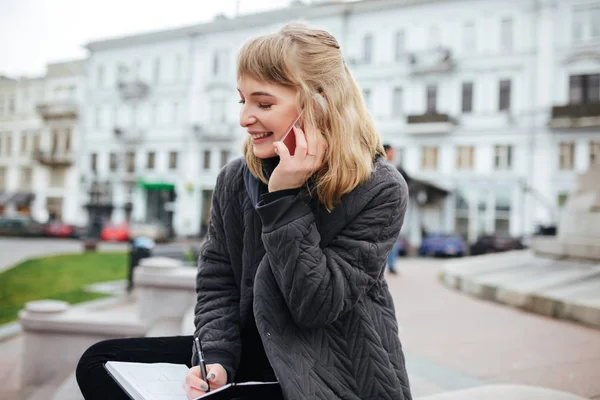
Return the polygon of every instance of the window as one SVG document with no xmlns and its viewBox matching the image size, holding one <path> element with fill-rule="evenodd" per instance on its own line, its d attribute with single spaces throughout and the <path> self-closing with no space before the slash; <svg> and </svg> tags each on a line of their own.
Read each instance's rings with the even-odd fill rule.
<svg viewBox="0 0 600 400">
<path fill-rule="evenodd" d="M 434 114 L 436 113 L 437 103 L 437 85 L 427 85 L 426 92 L 427 100 L 426 108 L 426 112 L 429 114 Z"/>
<path fill-rule="evenodd" d="M 506 111 L 510 110 L 511 90 L 511 80 L 501 80 L 499 84 L 499 111 Z"/>
<path fill-rule="evenodd" d="M 512 157 L 513 147 L 510 145 L 496 145 L 494 149 L 494 166 L 496 170 L 506 170 L 512 168 Z"/>
<path fill-rule="evenodd" d="M 97 67 L 96 78 L 97 87 L 101 88 L 104 84 L 104 66 L 102 65 L 100 65 Z"/>
<path fill-rule="evenodd" d="M 600 164 L 600 141 L 591 141 L 590 144 L 590 165 L 599 164 Z"/>
<path fill-rule="evenodd" d="M 501 19 L 501 27 L 500 40 L 501 38 L 500 48 L 502 52 L 512 52 L 513 48 L 513 21 L 511 17 Z"/>
<path fill-rule="evenodd" d="M 171 151 L 169 154 L 169 169 L 173 170 L 178 168 L 178 153 L 174 151 Z"/>
<path fill-rule="evenodd" d="M 20 149 L 21 153 L 23 154 L 27 153 L 28 141 L 28 133 L 25 131 L 23 131 L 21 136 L 21 140 Z"/>
<path fill-rule="evenodd" d="M 211 106 L 212 110 L 211 114 L 211 118 L 213 121 L 224 122 L 226 121 L 226 100 L 222 98 L 213 99 Z"/>
<path fill-rule="evenodd" d="M 152 104 L 151 107 L 151 124 L 152 126 L 156 126 L 157 124 L 157 117 L 158 109 L 157 104 Z"/>
<path fill-rule="evenodd" d="M 148 152 L 147 155 L 147 159 L 146 168 L 150 170 L 154 169 L 155 167 L 155 152 Z"/>
<path fill-rule="evenodd" d="M 123 64 L 119 64 L 118 66 L 117 73 L 117 82 L 122 82 L 126 80 L 127 78 L 128 72 L 128 68 L 127 66 Z"/>
<path fill-rule="evenodd" d="M 6 174 L 7 168 L 5 167 L 0 167 L 0 189 L 5 189 L 6 187 L 6 178 L 7 172 Z"/>
<path fill-rule="evenodd" d="M 204 153 L 203 162 L 203 166 L 204 170 L 209 170 L 211 167 L 211 151 L 209 150 L 205 150 Z"/>
<path fill-rule="evenodd" d="M 40 150 L 41 144 L 41 138 L 39 133 L 36 133 L 33 137 L 33 152 L 36 152 Z"/>
<path fill-rule="evenodd" d="M 373 38 L 372 34 L 366 34 L 363 39 L 363 61 L 366 63 L 370 63 L 374 60 L 372 60 L 373 50 Z"/>
<path fill-rule="evenodd" d="M 406 50 L 406 35 L 404 30 L 400 30 L 396 32 L 395 37 L 395 59 L 397 60 L 401 60 L 405 54 Z"/>
<path fill-rule="evenodd" d="M 432 26 L 429 28 L 428 37 L 428 48 L 430 49 L 434 49 L 439 47 L 441 42 L 440 34 L 440 30 L 438 26 Z"/>
<path fill-rule="evenodd" d="M 475 24 L 472 20 L 464 23 L 463 30 L 463 49 L 465 53 L 474 53 L 476 50 L 476 37 Z"/>
<path fill-rule="evenodd" d="M 367 107 L 367 108 L 371 109 L 371 90 L 369 89 L 363 89 L 363 95 L 365 103 Z"/>
<path fill-rule="evenodd" d="M 573 41 L 577 42 L 583 40 L 583 28 L 586 21 L 586 17 L 587 13 L 586 10 L 574 10 L 572 16 L 572 35 Z"/>
<path fill-rule="evenodd" d="M 228 150 L 222 150 L 221 153 L 221 167 L 224 167 L 227 163 L 230 157 L 230 151 Z"/>
<path fill-rule="evenodd" d="M 109 170 L 112 172 L 116 171 L 118 167 L 117 153 L 110 153 L 109 158 Z"/>
<path fill-rule="evenodd" d="M 180 106 L 178 102 L 174 102 L 172 106 L 172 122 L 175 124 L 179 122 L 179 118 Z"/>
<path fill-rule="evenodd" d="M 31 167 L 25 167 L 21 168 L 20 180 L 19 185 L 20 183 L 20 189 L 23 191 L 30 191 L 32 186 L 32 178 L 33 172 Z"/>
<path fill-rule="evenodd" d="M 95 113 L 94 115 L 95 119 L 94 124 L 96 129 L 101 128 L 102 124 L 101 117 L 102 117 L 101 113 L 101 109 L 102 108 L 98 107 L 95 109 Z"/>
<path fill-rule="evenodd" d="M 227 71 L 228 55 L 228 51 L 221 49 L 215 51 L 213 55 L 213 65 L 212 72 L 214 76 L 224 75 Z"/>
<path fill-rule="evenodd" d="M 50 172 L 50 187 L 59 188 L 64 186 L 65 180 L 65 168 L 53 168 Z"/>
<path fill-rule="evenodd" d="M 179 81 L 182 80 L 182 57 L 179 53 L 177 56 L 176 54 L 175 65 L 175 72 L 174 70 L 175 77 L 175 81 Z"/>
<path fill-rule="evenodd" d="M 474 146 L 459 146 L 457 149 L 457 154 L 456 165 L 457 169 L 462 170 L 469 170 L 473 169 L 474 151 Z"/>
<path fill-rule="evenodd" d="M 462 85 L 462 112 L 465 113 L 470 113 L 472 112 L 473 102 L 473 83 L 471 82 L 464 82 Z"/>
<path fill-rule="evenodd" d="M 15 110 L 15 98 L 13 97 L 9 97 L 8 102 L 8 113 L 10 114 L 14 114 Z"/>
<path fill-rule="evenodd" d="M 574 143 L 570 142 L 560 142 L 559 166 L 560 170 L 574 170 L 574 161 L 575 147 Z"/>
<path fill-rule="evenodd" d="M 53 129 L 51 135 L 51 152 L 52 154 L 56 154 L 58 151 L 58 146 L 59 134 L 57 130 L 55 129 Z"/>
<path fill-rule="evenodd" d="M 438 165 L 438 147 L 434 146 L 426 146 L 422 148 L 422 168 L 429 170 L 436 170 Z"/>
<path fill-rule="evenodd" d="M 589 74 L 587 75 L 571 75 L 569 78 L 569 104 L 583 104 L 596 103 L 600 102 L 600 74 Z"/>
<path fill-rule="evenodd" d="M 12 136 L 10 132 L 7 132 L 6 141 L 6 155 L 9 156 L 12 154 Z"/>
<path fill-rule="evenodd" d="M 595 8 L 592 8 L 591 13 L 592 27 L 592 31 L 591 33 L 593 38 L 599 38 L 600 36 L 600 6 L 596 6 Z"/>
<path fill-rule="evenodd" d="M 97 168 L 98 154 L 96 153 L 91 153 L 90 156 L 90 170 L 94 173 L 98 172 L 97 171 Z"/>
<path fill-rule="evenodd" d="M 135 152 L 131 151 L 130 151 L 126 153 L 126 160 L 125 158 L 126 166 L 126 172 L 130 174 L 135 172 Z"/>
<path fill-rule="evenodd" d="M 68 127 L 65 131 L 65 152 L 70 152 L 71 148 L 71 129 L 69 128 Z"/>
<path fill-rule="evenodd" d="M 398 117 L 396 116 L 401 116 L 403 113 L 403 89 L 400 87 L 396 87 L 393 91 L 392 111 L 392 115 Z"/>
<path fill-rule="evenodd" d="M 161 72 L 160 67 L 161 67 L 160 62 L 160 58 L 156 58 L 154 62 L 153 77 L 153 81 L 156 83 L 160 82 L 160 76 Z"/>
<path fill-rule="evenodd" d="M 141 62 L 140 60 L 136 60 L 134 64 L 134 71 L 133 76 L 134 74 L 134 79 L 137 80 L 140 78 Z"/>
<path fill-rule="evenodd" d="M 218 50 L 214 52 L 213 57 L 213 75 L 215 76 L 219 75 L 220 65 L 220 55 Z"/>
<path fill-rule="evenodd" d="M 569 193 L 567 192 L 560 192 L 557 197 L 557 204 L 559 209 L 563 209 L 566 204 L 569 196 Z"/>
</svg>

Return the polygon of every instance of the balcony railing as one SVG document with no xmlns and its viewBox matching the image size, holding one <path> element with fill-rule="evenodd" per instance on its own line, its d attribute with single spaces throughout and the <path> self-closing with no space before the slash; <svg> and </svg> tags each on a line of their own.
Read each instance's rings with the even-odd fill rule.
<svg viewBox="0 0 600 400">
<path fill-rule="evenodd" d="M 208 141 L 233 141 L 238 137 L 236 132 L 239 127 L 233 124 L 227 123 L 216 123 L 196 124 L 192 125 L 191 129 L 193 134 L 197 140 Z"/>
<path fill-rule="evenodd" d="M 140 129 L 126 129 L 118 127 L 113 128 L 113 132 L 116 138 L 121 141 L 125 144 L 138 144 L 143 140 L 145 136 L 145 132 Z"/>
<path fill-rule="evenodd" d="M 117 88 L 121 99 L 126 101 L 131 100 L 140 100 L 144 98 L 149 94 L 150 88 L 146 83 L 141 81 L 134 80 L 132 81 L 118 81 Z"/>
<path fill-rule="evenodd" d="M 440 73 L 452 71 L 456 65 L 451 50 L 447 48 L 438 48 L 431 50 L 411 53 L 408 58 L 411 72 L 414 75 L 419 75 L 433 73 Z"/>
<path fill-rule="evenodd" d="M 453 117 L 447 114 L 437 113 L 426 113 L 424 114 L 407 116 L 407 123 L 406 127 L 407 133 L 414 134 L 443 133 L 449 133 L 458 125 L 458 121 Z"/>
<path fill-rule="evenodd" d="M 593 103 L 591 104 L 573 104 L 561 106 L 556 106 L 552 107 L 552 114 L 550 123 L 550 127 L 557 129 L 566 128 L 570 129 L 575 128 L 581 128 L 600 127 L 600 103 Z"/>
<path fill-rule="evenodd" d="M 52 167 L 70 167 L 73 163 L 73 154 L 70 152 L 59 152 L 45 151 L 39 150 L 34 152 L 33 158 L 42 165 Z"/>
<path fill-rule="evenodd" d="M 57 101 L 55 102 L 51 102 L 41 103 L 36 106 L 38 114 L 45 120 L 58 119 L 73 119 L 77 118 L 78 114 L 78 108 L 74 102 L 61 102 Z"/>
</svg>

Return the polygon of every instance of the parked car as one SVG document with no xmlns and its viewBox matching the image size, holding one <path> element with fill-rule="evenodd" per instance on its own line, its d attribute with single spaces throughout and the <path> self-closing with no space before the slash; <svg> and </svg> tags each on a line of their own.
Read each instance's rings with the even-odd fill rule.
<svg viewBox="0 0 600 400">
<path fill-rule="evenodd" d="M 58 220 L 54 220 L 45 225 L 45 235 L 51 237 L 68 238 L 73 236 L 74 229 L 75 228 L 71 225 Z"/>
<path fill-rule="evenodd" d="M 514 250 L 520 250 L 526 248 L 521 238 L 515 238 L 496 235 L 482 235 L 477 238 L 477 240 L 471 247 L 470 255 L 477 255 Z"/>
<path fill-rule="evenodd" d="M 18 215 L 13 216 L 0 216 L 0 236 L 9 236 L 32 237 L 44 236 L 44 226 L 30 217 Z"/>
<path fill-rule="evenodd" d="M 407 239 L 401 236 L 398 240 L 398 256 L 400 256 L 402 257 L 407 255 L 408 251 L 408 244 Z"/>
<path fill-rule="evenodd" d="M 131 222 L 129 229 L 129 237 L 133 239 L 144 236 L 154 240 L 156 242 L 163 242 L 168 241 L 169 237 L 169 230 L 164 224 L 159 221 L 152 221 L 148 222 Z"/>
<path fill-rule="evenodd" d="M 452 234 L 448 234 L 434 233 L 425 238 L 422 242 L 419 248 L 419 255 L 424 256 L 442 256 L 461 257 L 467 254 L 467 245 L 460 235 Z"/>
<path fill-rule="evenodd" d="M 112 241 L 125 242 L 129 240 L 129 227 L 127 223 L 115 224 L 111 223 L 107 223 L 102 229 L 101 234 L 101 239 L 104 241 Z"/>
</svg>

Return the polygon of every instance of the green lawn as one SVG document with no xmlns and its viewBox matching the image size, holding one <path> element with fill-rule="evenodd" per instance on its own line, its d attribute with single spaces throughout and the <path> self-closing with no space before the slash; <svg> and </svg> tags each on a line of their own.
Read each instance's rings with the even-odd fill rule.
<svg viewBox="0 0 600 400">
<path fill-rule="evenodd" d="M 106 295 L 86 292 L 81 288 L 88 284 L 107 281 L 125 279 L 127 275 L 127 253 L 115 253 L 101 252 L 54 256 L 28 260 L 0 274 L 0 325 L 17 319 L 18 311 L 22 309 L 26 302 L 41 299 L 54 299 L 66 301 L 72 304 L 104 297 Z"/>
</svg>

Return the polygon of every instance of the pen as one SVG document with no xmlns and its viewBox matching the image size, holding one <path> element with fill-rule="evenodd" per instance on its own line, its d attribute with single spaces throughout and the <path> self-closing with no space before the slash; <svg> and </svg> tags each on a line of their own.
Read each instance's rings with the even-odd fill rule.
<svg viewBox="0 0 600 400">
<path fill-rule="evenodd" d="M 207 374 L 206 365 L 201 345 L 199 339 L 195 336 L 194 341 L 198 357 L 198 364 L 200 367 L 201 374 L 201 378 L 205 381 L 208 387 L 207 393 L 208 392 L 210 392 L 210 385 L 207 379 Z"/>
</svg>

